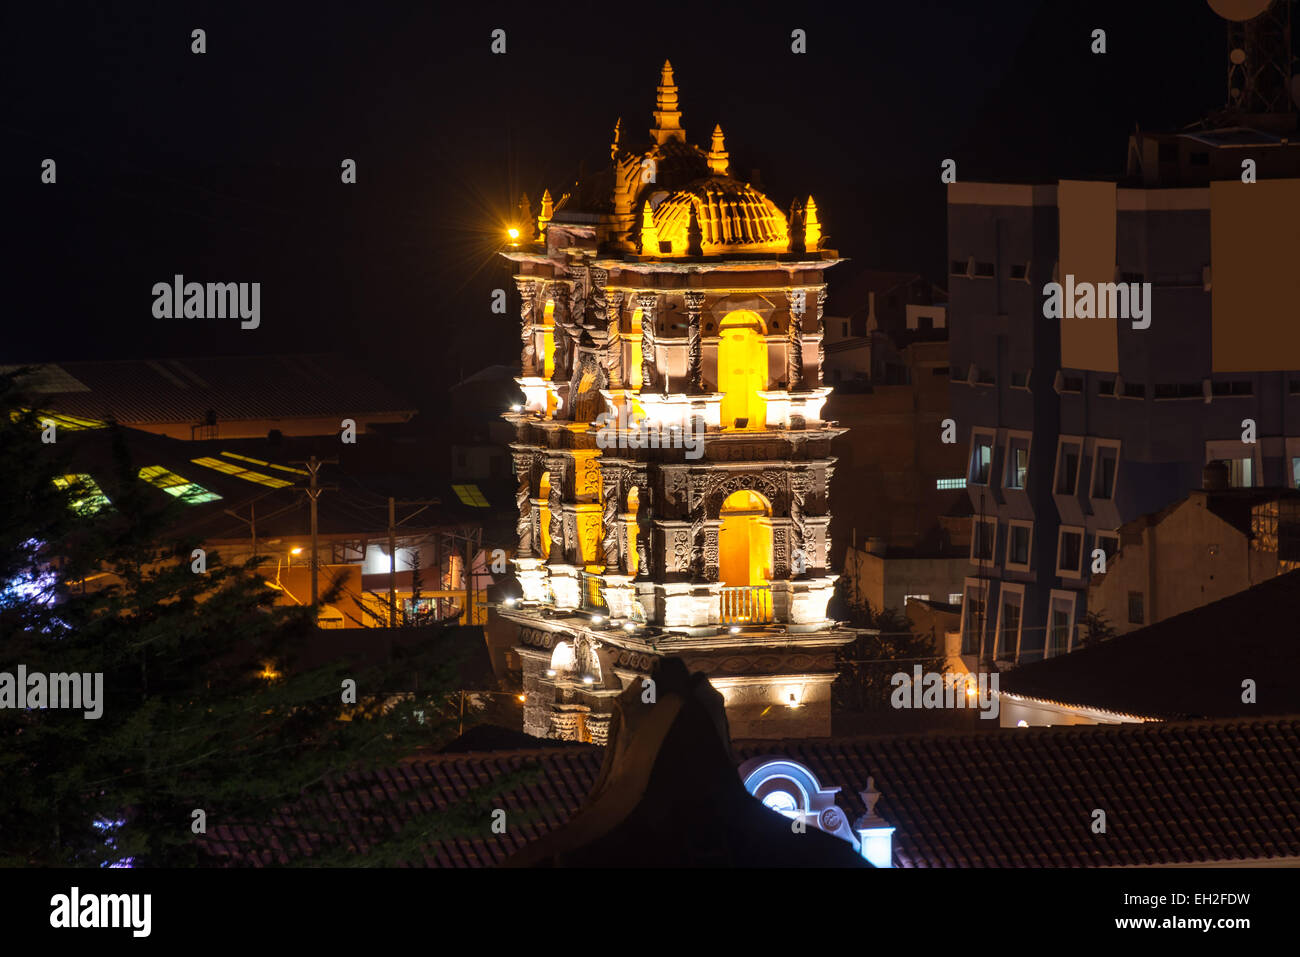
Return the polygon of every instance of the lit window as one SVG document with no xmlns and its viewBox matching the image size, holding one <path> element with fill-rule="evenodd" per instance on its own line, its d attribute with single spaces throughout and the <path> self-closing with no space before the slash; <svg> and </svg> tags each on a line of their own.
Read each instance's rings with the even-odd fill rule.
<svg viewBox="0 0 1300 957">
<path fill-rule="evenodd" d="M 150 466 L 139 469 L 138 477 L 152 485 L 189 504 L 198 504 L 218 500 L 221 496 L 166 469 L 162 466 Z"/>
<path fill-rule="evenodd" d="M 225 457 L 275 469 L 284 472 L 305 476 L 309 476 L 309 471 L 276 464 L 266 461 L 242 455 L 223 451 L 221 455 Z"/>
<path fill-rule="evenodd" d="M 1244 488 L 1253 487 L 1252 476 L 1253 460 L 1249 457 L 1222 460 L 1228 468 L 1229 476 L 1229 485 L 1234 488 Z"/>
<path fill-rule="evenodd" d="M 775 790 L 766 795 L 761 801 L 765 806 L 787 816 L 793 816 L 799 813 L 799 804 L 796 798 L 787 791 Z"/>
<path fill-rule="evenodd" d="M 79 515 L 93 515 L 106 506 L 111 505 L 110 501 L 90 475 L 86 474 L 71 474 L 53 478 L 53 482 L 60 490 L 71 490 L 77 497 L 69 502 L 69 508 Z"/>
<path fill-rule="evenodd" d="M 967 485 L 966 479 L 962 478 L 949 478 L 945 479 L 936 479 L 936 489 L 941 490 L 964 489 Z M 1298 458 L 1295 462 L 1300 462 Z"/>
<path fill-rule="evenodd" d="M 1291 461 L 1292 487 L 1296 488 L 1300 488 L 1300 457 L 1292 457 Z"/>
<path fill-rule="evenodd" d="M 105 428 L 108 424 L 103 421 L 78 417 L 65 414 L 43 411 L 38 411 L 36 415 L 37 427 L 44 429 L 46 422 L 51 422 L 55 425 L 58 432 L 69 432 Z M 22 414 L 29 410 L 23 409 L 11 411 L 11 419 L 16 422 Z"/>
<path fill-rule="evenodd" d="M 488 508 L 489 504 L 476 485 L 453 485 L 453 489 L 462 503 L 468 506 Z"/>
<path fill-rule="evenodd" d="M 253 483 L 275 488 L 282 488 L 290 486 L 291 482 L 251 470 L 245 469 L 232 463 L 211 457 L 202 457 L 190 460 L 194 463 Z"/>
<path fill-rule="evenodd" d="M 950 593 L 948 596 L 948 604 L 960 606 L 962 601 L 962 597 L 961 593 Z"/>
<path fill-rule="evenodd" d="M 930 597 L 929 594 L 912 594 L 904 596 L 904 605 L 913 600 L 914 599 L 922 601 L 929 601 Z"/>
<path fill-rule="evenodd" d="M 1006 488 L 1023 490 L 1026 486 L 1029 457 L 1029 440 L 1025 438 L 1013 438 L 1009 440 L 1006 483 Z"/>
<path fill-rule="evenodd" d="M 992 436 L 982 435 L 975 435 L 973 442 L 969 479 L 970 485 L 989 485 L 993 444 Z"/>
</svg>

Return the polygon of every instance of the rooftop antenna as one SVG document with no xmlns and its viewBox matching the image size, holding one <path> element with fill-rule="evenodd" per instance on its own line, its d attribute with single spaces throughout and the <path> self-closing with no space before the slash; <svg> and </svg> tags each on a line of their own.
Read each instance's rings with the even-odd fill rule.
<svg viewBox="0 0 1300 957">
<path fill-rule="evenodd" d="M 1227 22 L 1228 59 L 1227 86 L 1227 108 L 1239 115 L 1290 113 L 1299 101 L 1300 87 L 1294 80 L 1291 27 L 1292 0 L 1208 0 L 1211 10 Z"/>
</svg>

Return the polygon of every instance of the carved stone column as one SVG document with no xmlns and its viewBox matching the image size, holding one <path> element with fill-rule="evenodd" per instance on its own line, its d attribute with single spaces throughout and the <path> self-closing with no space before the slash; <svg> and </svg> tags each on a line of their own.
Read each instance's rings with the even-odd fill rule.
<svg viewBox="0 0 1300 957">
<path fill-rule="evenodd" d="M 816 305 L 816 320 L 818 336 L 817 351 L 818 364 L 816 382 L 818 388 L 824 384 L 825 359 L 825 331 L 824 308 L 827 297 L 827 289 L 823 287 L 817 290 Z"/>
<path fill-rule="evenodd" d="M 790 543 L 791 571 L 792 577 L 804 577 L 808 575 L 811 562 L 809 548 L 807 523 L 804 510 L 807 496 L 811 486 L 810 480 L 805 472 L 793 472 L 790 477 L 791 493 L 790 516 L 793 529 L 792 539 Z"/>
<path fill-rule="evenodd" d="M 624 294 L 622 290 L 609 290 L 606 295 L 606 312 L 607 334 L 605 359 L 606 375 L 610 390 L 624 388 L 621 355 L 621 316 Z"/>
<path fill-rule="evenodd" d="M 518 481 L 516 496 L 518 513 L 517 524 L 518 546 L 518 558 L 534 558 L 531 494 L 533 457 L 525 453 L 516 453 L 513 457 L 516 476 Z"/>
<path fill-rule="evenodd" d="M 641 469 L 636 472 L 632 479 L 638 491 L 637 528 L 636 542 L 637 558 L 636 578 L 643 581 L 651 579 L 651 543 L 653 516 L 652 494 L 647 470 Z"/>
<path fill-rule="evenodd" d="M 567 384 L 571 374 L 573 343 L 569 330 L 568 317 L 570 300 L 565 283 L 554 282 L 547 285 L 548 298 L 554 303 L 553 317 L 553 370 L 552 381 L 557 385 Z"/>
<path fill-rule="evenodd" d="M 787 375 L 789 392 L 801 391 L 803 382 L 802 323 L 806 307 L 806 290 L 802 289 L 787 290 L 790 318 L 787 341 Z"/>
<path fill-rule="evenodd" d="M 602 521 L 604 563 L 606 574 L 614 574 L 619 568 L 619 557 L 620 553 L 619 540 L 619 514 L 623 496 L 623 469 L 616 466 L 607 466 L 602 471 L 602 480 L 603 510 Z"/>
<path fill-rule="evenodd" d="M 566 564 L 566 550 L 565 531 L 563 517 L 565 477 L 567 461 L 564 457 L 553 457 L 548 459 L 547 466 L 550 476 L 549 500 L 548 498 L 550 551 L 547 557 L 548 564 Z"/>
<path fill-rule="evenodd" d="M 537 375 L 536 349 L 534 338 L 534 315 L 537 280 L 516 276 L 515 280 L 521 296 L 521 333 L 522 351 L 521 358 L 522 376 L 529 377 Z"/>
<path fill-rule="evenodd" d="M 688 354 L 687 393 L 698 394 L 703 391 L 702 374 L 702 354 L 701 315 L 706 295 L 701 292 L 686 292 L 684 296 L 688 317 Z"/>
<path fill-rule="evenodd" d="M 655 332 L 655 309 L 658 297 L 656 292 L 637 292 L 637 303 L 641 310 L 642 336 L 642 376 L 641 391 L 651 391 L 657 384 L 657 362 Z"/>
</svg>

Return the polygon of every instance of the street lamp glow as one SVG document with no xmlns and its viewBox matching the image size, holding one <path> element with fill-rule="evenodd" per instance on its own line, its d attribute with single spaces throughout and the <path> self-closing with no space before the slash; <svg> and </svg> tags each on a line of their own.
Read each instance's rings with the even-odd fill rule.
<svg viewBox="0 0 1300 957">
<path fill-rule="evenodd" d="M 517 240 L 519 236 L 519 229 L 512 227 L 507 230 L 507 233 L 511 240 Z"/>
<path fill-rule="evenodd" d="M 290 554 L 295 555 L 301 554 L 303 550 L 302 547 L 295 547 L 290 550 Z"/>
</svg>

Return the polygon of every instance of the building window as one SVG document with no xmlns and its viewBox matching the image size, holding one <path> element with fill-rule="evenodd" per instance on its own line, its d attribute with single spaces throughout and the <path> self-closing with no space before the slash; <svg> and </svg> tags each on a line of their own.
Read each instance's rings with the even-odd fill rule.
<svg viewBox="0 0 1300 957">
<path fill-rule="evenodd" d="M 948 604 L 953 605 L 960 606 L 962 601 L 962 595 L 959 593 L 950 593 L 948 596 Z"/>
<path fill-rule="evenodd" d="M 1011 264 L 1009 268 L 1009 278 L 1013 280 L 1027 280 L 1028 265 L 1023 263 L 1021 264 Z"/>
<path fill-rule="evenodd" d="M 1097 394 L 1103 396 L 1113 396 L 1115 393 L 1115 380 L 1111 379 L 1097 379 Z"/>
<path fill-rule="evenodd" d="M 1145 398 L 1145 384 L 1125 383 L 1122 395 L 1126 398 Z"/>
<path fill-rule="evenodd" d="M 1108 565 L 1119 552 L 1119 539 L 1117 534 L 1099 534 L 1096 539 L 1096 547 L 1102 550 L 1105 556 Z"/>
<path fill-rule="evenodd" d="M 925 315 L 927 316 L 918 316 L 917 321 L 919 331 L 927 332 L 933 330 L 934 326 L 934 321 L 932 316 Z"/>
<path fill-rule="evenodd" d="M 1093 485 L 1092 498 L 1099 500 L 1108 500 L 1113 499 L 1119 450 L 1115 446 L 1098 444 L 1094 452 Z"/>
<path fill-rule="evenodd" d="M 1011 386 L 1014 388 L 1028 388 L 1028 380 L 1029 376 L 1028 372 L 1013 372 L 1011 374 Z"/>
<path fill-rule="evenodd" d="M 950 273 L 953 275 L 964 276 L 968 275 L 968 265 L 967 261 L 957 260 L 952 260 L 950 266 Z"/>
<path fill-rule="evenodd" d="M 1001 620 L 997 638 L 996 658 L 1000 660 L 1014 660 L 1018 646 L 1021 615 L 1022 596 L 1015 594 L 1007 594 L 1003 600 Z"/>
<path fill-rule="evenodd" d="M 849 335 L 849 325 L 847 321 L 841 323 L 842 332 L 841 333 L 842 337 L 847 338 Z"/>
<path fill-rule="evenodd" d="M 974 265 L 974 270 L 973 274 L 975 278 L 993 278 L 995 275 L 995 268 L 994 263 L 977 261 Z"/>
<path fill-rule="evenodd" d="M 1130 624 L 1144 624 L 1144 597 L 1142 592 L 1128 592 L 1128 620 Z"/>
<path fill-rule="evenodd" d="M 1055 490 L 1056 494 L 1074 495 L 1076 490 L 1079 467 L 1080 449 L 1079 443 L 1070 441 L 1062 440 L 1059 449 Z"/>
<path fill-rule="evenodd" d="M 979 654 L 985 615 L 985 598 L 982 592 L 973 587 L 969 587 L 964 605 L 962 637 L 962 654 Z"/>
<path fill-rule="evenodd" d="M 993 436 L 977 434 L 974 436 L 969 479 L 970 484 L 987 486 L 989 483 L 993 445 Z"/>
<path fill-rule="evenodd" d="M 1234 458 L 1222 460 L 1229 470 L 1229 485 L 1234 488 L 1246 488 L 1253 487 L 1252 477 L 1253 465 L 1252 458 L 1248 457 Z"/>
<path fill-rule="evenodd" d="M 1249 379 L 1223 382 L 1213 382 L 1211 386 L 1211 394 L 1216 397 L 1248 397 L 1253 395 L 1253 384 Z"/>
<path fill-rule="evenodd" d="M 1028 570 L 1032 532 L 1032 524 L 1024 523 L 1011 523 L 1008 529 L 1007 567 L 1019 567 L 1023 570 Z"/>
<path fill-rule="evenodd" d="M 948 478 L 946 479 L 936 479 L 936 489 L 941 490 L 964 489 L 967 485 L 965 478 Z"/>
<path fill-rule="evenodd" d="M 904 596 L 904 605 L 913 600 L 925 601 L 929 601 L 930 597 L 929 594 L 909 594 Z"/>
<path fill-rule="evenodd" d="M 982 563 L 991 563 L 993 559 L 994 548 L 997 526 L 996 518 L 977 518 L 973 525 L 971 560 Z"/>
<path fill-rule="evenodd" d="M 1300 457 L 1292 457 L 1290 461 L 1291 465 L 1292 488 L 1300 488 Z"/>
<path fill-rule="evenodd" d="M 1082 530 L 1062 527 L 1059 534 L 1058 549 L 1057 573 L 1078 576 L 1081 571 Z"/>
<path fill-rule="evenodd" d="M 1080 393 L 1083 391 L 1084 380 L 1082 376 L 1076 376 L 1064 375 L 1062 378 L 1061 392 Z"/>
<path fill-rule="evenodd" d="M 1068 610 L 1054 605 L 1051 612 L 1049 656 L 1065 655 L 1069 651 L 1070 614 Z"/>
<path fill-rule="evenodd" d="M 1023 490 L 1026 486 L 1029 457 L 1029 438 L 1011 437 L 1008 444 L 1006 487 L 1012 489 L 1019 489 Z"/>
</svg>

